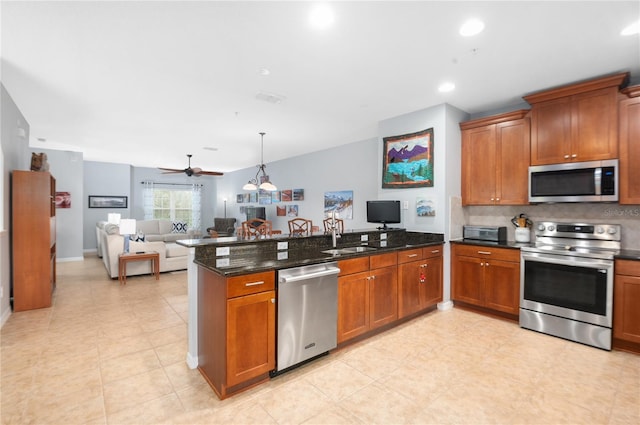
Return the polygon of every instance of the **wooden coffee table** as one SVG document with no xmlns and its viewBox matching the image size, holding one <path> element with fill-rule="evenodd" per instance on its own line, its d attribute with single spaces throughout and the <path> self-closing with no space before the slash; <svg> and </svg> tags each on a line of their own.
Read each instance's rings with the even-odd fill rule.
<svg viewBox="0 0 640 425">
<path fill-rule="evenodd" d="M 156 280 L 159 280 L 159 252 L 143 252 L 141 253 L 123 253 L 119 254 L 119 281 L 121 285 L 126 285 L 126 266 L 128 262 L 139 261 L 143 261 L 150 260 L 152 267 L 152 272 L 155 274 Z"/>
</svg>

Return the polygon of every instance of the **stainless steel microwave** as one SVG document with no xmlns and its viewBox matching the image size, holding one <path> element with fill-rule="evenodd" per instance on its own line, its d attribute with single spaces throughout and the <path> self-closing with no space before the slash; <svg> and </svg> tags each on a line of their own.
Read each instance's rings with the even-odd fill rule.
<svg viewBox="0 0 640 425">
<path fill-rule="evenodd" d="M 615 202 L 619 200 L 618 177 L 618 159 L 610 160 L 568 163 L 536 166 L 529 166 L 529 203 L 572 202 Z"/>
</svg>

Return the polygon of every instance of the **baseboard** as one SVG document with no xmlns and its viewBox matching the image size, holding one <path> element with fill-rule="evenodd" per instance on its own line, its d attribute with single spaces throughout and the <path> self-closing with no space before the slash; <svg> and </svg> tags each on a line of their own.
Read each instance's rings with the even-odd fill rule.
<svg viewBox="0 0 640 425">
<path fill-rule="evenodd" d="M 0 318 L 0 328 L 4 326 L 4 325 L 7 321 L 12 313 L 10 306 L 9 308 L 7 308 Z"/>
<path fill-rule="evenodd" d="M 198 359 L 197 355 L 191 355 L 193 354 L 188 352 L 187 355 L 186 362 L 189 368 L 192 369 L 196 369 L 198 366 Z"/>
<path fill-rule="evenodd" d="M 83 249 L 83 253 L 86 254 L 97 254 L 97 248 L 92 248 L 94 249 Z"/>
<path fill-rule="evenodd" d="M 56 262 L 59 263 L 65 262 L 84 261 L 84 257 L 67 257 L 65 258 L 56 258 Z"/>
<path fill-rule="evenodd" d="M 444 311 L 449 310 L 453 308 L 453 302 L 450 300 L 449 300 L 437 304 L 437 309 L 441 311 Z"/>
</svg>

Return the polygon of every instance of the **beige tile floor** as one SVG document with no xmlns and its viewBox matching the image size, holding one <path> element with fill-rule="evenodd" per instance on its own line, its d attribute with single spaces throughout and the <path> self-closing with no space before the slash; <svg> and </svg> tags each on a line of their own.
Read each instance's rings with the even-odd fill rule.
<svg viewBox="0 0 640 425">
<path fill-rule="evenodd" d="M 92 255 L 84 261 L 58 264 L 58 284 L 52 308 L 13 314 L 1 330 L 1 424 L 370 424 L 432 423 L 569 424 L 640 424 L 640 356 L 619 352 L 608 352 L 525 330 L 514 324 L 457 309 L 432 313 L 274 379 L 264 385 L 220 402 L 196 370 L 189 370 L 185 363 L 187 306 L 186 272 L 163 273 L 159 282 L 148 276 L 129 278 L 126 287 L 108 278 L 101 262 Z"/>
</svg>

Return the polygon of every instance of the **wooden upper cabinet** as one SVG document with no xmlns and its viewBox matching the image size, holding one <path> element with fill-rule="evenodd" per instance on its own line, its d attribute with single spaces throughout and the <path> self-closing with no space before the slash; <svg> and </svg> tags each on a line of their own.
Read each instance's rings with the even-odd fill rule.
<svg viewBox="0 0 640 425">
<path fill-rule="evenodd" d="M 622 92 L 626 97 L 619 104 L 619 116 L 620 120 L 619 131 L 619 154 L 620 152 L 619 165 L 620 192 L 619 201 L 620 204 L 640 204 L 640 167 L 636 166 L 640 163 L 640 85 L 624 89 Z"/>
<path fill-rule="evenodd" d="M 611 159 L 618 158 L 618 90 L 629 78 L 629 73 L 622 73 L 524 96 L 525 100 L 532 105 L 531 114 L 531 165 L 538 165 Z"/>
<path fill-rule="evenodd" d="M 530 158 L 530 122 L 525 109 L 513 112 L 469 121 L 459 124 L 462 131 L 462 205 L 528 205 L 527 175 Z"/>
</svg>

